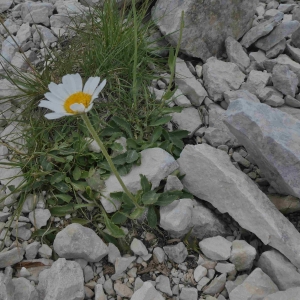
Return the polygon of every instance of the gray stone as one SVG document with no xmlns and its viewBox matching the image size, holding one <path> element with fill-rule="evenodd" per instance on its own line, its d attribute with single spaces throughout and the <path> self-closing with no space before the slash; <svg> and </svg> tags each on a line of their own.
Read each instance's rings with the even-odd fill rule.
<svg viewBox="0 0 300 300">
<path fill-rule="evenodd" d="M 266 53 L 266 57 L 270 59 L 273 58 L 277 57 L 278 55 L 283 53 L 286 47 L 286 42 L 285 38 L 278 43 L 267 51 Z"/>
<path fill-rule="evenodd" d="M 68 261 L 64 258 L 60 258 L 54 262 L 50 269 L 45 270 L 40 273 L 39 278 L 39 282 L 37 288 L 39 295 L 39 299 L 49 300 L 53 299 L 60 300 L 84 300 L 84 282 L 83 273 L 81 268 L 79 264 L 73 261 Z"/>
<path fill-rule="evenodd" d="M 246 53 L 243 49 L 242 45 L 233 38 L 230 36 L 226 38 L 225 43 L 226 51 L 230 62 L 234 63 L 239 67 L 242 72 L 245 72 L 246 70 L 250 65 L 250 59 Z"/>
<path fill-rule="evenodd" d="M 285 258 L 282 254 L 275 250 L 265 251 L 267 252 L 262 253 L 257 263 L 257 267 L 261 268 L 263 272 L 267 274 L 279 288 L 279 290 L 286 290 L 290 288 L 296 287 L 300 287 L 300 273 L 296 271 L 296 267 L 291 264 L 290 261 Z"/>
<path fill-rule="evenodd" d="M 55 8 L 53 4 L 49 3 L 41 2 L 34 3 L 36 2 L 31 2 L 27 1 L 27 2 L 21 4 L 21 8 L 20 6 L 21 12 L 21 16 L 23 20 L 29 13 L 32 13 L 38 9 L 47 8 L 48 12 L 48 16 L 52 15 Z"/>
<path fill-rule="evenodd" d="M 226 274 L 222 274 L 214 279 L 207 287 L 203 289 L 203 293 L 207 295 L 214 295 L 221 292 L 224 289 L 226 281 Z"/>
<path fill-rule="evenodd" d="M 278 6 L 278 10 L 284 13 L 288 13 L 291 12 L 296 5 L 297 4 L 293 3 L 291 4 L 281 4 Z"/>
<path fill-rule="evenodd" d="M 6 62 L 10 63 L 15 53 L 17 52 L 18 48 L 18 44 L 19 42 L 17 37 L 13 37 L 15 38 L 13 40 L 11 36 L 8 36 L 2 43 L 1 57 L 1 61 L 3 61 L 4 65 Z"/>
<path fill-rule="evenodd" d="M 129 299 L 134 300 L 165 300 L 165 298 L 155 289 L 151 283 L 152 282 L 144 282 L 142 286 L 142 287 L 135 291 L 131 298 Z"/>
<path fill-rule="evenodd" d="M 192 104 L 196 106 L 200 106 L 204 100 L 207 95 L 207 93 L 200 82 L 196 80 L 195 76 L 193 75 L 187 66 L 184 60 L 177 58 L 176 61 L 176 67 L 175 82 L 184 95 L 186 95 L 190 100 Z"/>
<path fill-rule="evenodd" d="M 292 71 L 291 71 L 287 65 L 275 65 L 273 69 L 272 76 L 272 80 L 274 87 L 285 95 L 289 95 L 293 97 L 295 97 L 297 89 L 297 84 L 298 86 L 299 82 L 297 75 Z"/>
<path fill-rule="evenodd" d="M 252 63 L 257 63 L 260 69 L 261 72 L 264 68 L 263 64 L 265 60 L 268 60 L 264 51 L 260 50 L 256 51 L 258 52 L 251 52 L 249 53 L 249 57 Z M 248 70 L 250 70 L 251 66 L 250 67 Z"/>
<path fill-rule="evenodd" d="M 181 242 L 175 245 L 162 247 L 170 260 L 175 262 L 176 263 L 180 263 L 184 262 L 188 254 L 187 248 L 185 247 L 184 243 Z"/>
<path fill-rule="evenodd" d="M 84 277 L 84 281 L 87 283 L 88 282 L 94 278 L 94 273 L 92 267 L 90 265 L 86 265 L 83 270 Z"/>
<path fill-rule="evenodd" d="M 106 280 L 103 286 L 104 290 L 105 290 L 106 294 L 113 296 L 115 295 L 115 292 L 113 288 L 113 283 L 111 279 L 110 278 Z"/>
<path fill-rule="evenodd" d="M 197 300 L 198 298 L 198 292 L 196 288 L 190 287 L 183 287 L 180 294 L 179 299 L 182 300 Z"/>
<path fill-rule="evenodd" d="M 14 278 L 12 279 L 14 286 L 15 290 L 14 295 L 14 300 L 38 300 L 38 293 L 35 288 L 30 282 L 28 279 L 22 278 Z"/>
<path fill-rule="evenodd" d="M 224 97 L 225 101 L 229 104 L 233 101 L 234 101 L 240 98 L 245 99 L 245 100 L 255 102 L 260 103 L 260 100 L 253 94 L 246 90 L 239 90 L 235 91 L 229 91 L 224 93 Z"/>
<path fill-rule="evenodd" d="M 12 280 L 13 269 L 10 267 L 6 267 L 4 273 L 1 272 L 0 275 L 0 299 L 7 300 L 13 300 L 15 299 L 14 296 L 15 289 Z"/>
<path fill-rule="evenodd" d="M 181 182 L 178 177 L 173 175 L 169 175 L 167 178 L 166 184 L 164 188 L 164 191 L 181 191 L 183 188 L 183 186 Z"/>
<path fill-rule="evenodd" d="M 289 21 L 280 23 L 269 35 L 258 40 L 255 44 L 256 47 L 260 49 L 265 51 L 269 50 L 274 46 L 280 42 L 281 40 L 294 32 L 300 27 L 300 23 L 298 21 L 294 20 L 295 21 Z"/>
<path fill-rule="evenodd" d="M 277 109 L 279 110 L 286 113 L 300 121 L 300 110 L 297 108 L 295 108 L 287 106 L 282 106 Z"/>
<path fill-rule="evenodd" d="M 236 271 L 235 266 L 234 264 L 228 263 L 227 262 L 225 263 L 218 262 L 215 268 L 216 271 L 222 274 L 225 274 L 229 273 L 234 272 Z"/>
<path fill-rule="evenodd" d="M 26 15 L 23 21 L 25 22 L 29 22 L 31 24 L 42 24 L 49 27 L 50 23 L 48 11 L 48 8 L 44 7 L 42 7 L 38 9 L 32 11 Z"/>
<path fill-rule="evenodd" d="M 215 2 L 201 2 L 193 0 L 183 1 L 174 1 L 158 0 L 152 11 L 152 18 L 166 38 L 173 46 L 177 45 L 181 20 L 181 12 L 184 11 L 184 26 L 180 50 L 190 56 L 197 57 L 205 61 L 212 56 L 219 56 L 223 53 L 224 47 L 224 42 L 227 37 L 231 36 L 237 40 L 242 37 L 244 33 L 250 29 L 255 12 L 257 1 L 252 1 L 242 0 L 238 2 L 232 0 L 224 2 L 219 0 Z"/>
<path fill-rule="evenodd" d="M 300 100 L 299 100 L 288 95 L 283 99 L 285 100 L 285 104 L 292 107 L 296 108 L 300 108 Z"/>
<path fill-rule="evenodd" d="M 142 256 L 148 255 L 148 251 L 146 247 L 141 240 L 134 238 L 132 242 L 131 243 L 130 248 L 134 253 L 135 255 Z"/>
<path fill-rule="evenodd" d="M 25 251 L 26 251 L 25 256 L 27 260 L 31 260 L 36 258 L 38 251 L 40 247 L 40 243 L 36 241 L 37 242 L 34 242 L 26 246 Z"/>
<path fill-rule="evenodd" d="M 194 278 L 196 282 L 198 282 L 204 277 L 207 275 L 207 269 L 204 267 L 200 265 L 201 266 L 197 266 L 194 271 Z"/>
<path fill-rule="evenodd" d="M 253 156 L 260 169 L 273 187 L 280 193 L 293 195 L 298 198 L 300 194 L 299 184 L 297 180 L 298 169 L 297 164 L 300 158 L 299 147 L 296 146 L 295 141 L 300 138 L 299 134 L 300 122 L 281 112 L 273 109 L 263 104 L 258 104 L 241 100 L 239 100 L 232 103 L 227 111 L 227 118 L 224 122 L 240 141 L 246 149 L 249 154 Z M 291 152 L 291 158 L 287 155 Z M 247 125 L 250 121 L 251 126 Z"/>
<path fill-rule="evenodd" d="M 31 223 L 38 229 L 42 228 L 42 227 L 47 225 L 47 221 L 50 219 L 51 215 L 50 211 L 47 209 L 35 209 L 35 210 L 29 213 L 29 218 Z"/>
<path fill-rule="evenodd" d="M 292 261 L 296 266 L 300 267 L 300 253 L 299 248 L 300 234 L 295 228 L 276 208 L 270 201 L 266 195 L 261 192 L 253 181 L 245 174 L 234 167 L 230 160 L 229 156 L 224 151 L 216 149 L 205 144 L 200 144 L 195 146 L 187 145 L 182 152 L 180 158 L 177 160 L 179 164 L 179 171 L 186 176 L 182 180 L 185 189 L 197 197 L 209 202 L 222 213 L 228 212 L 242 227 L 254 233 L 264 244 L 268 244 L 280 251 Z M 215 182 L 218 182 L 219 189 L 215 189 Z M 230 104 L 239 103 L 240 99 Z M 249 103 L 254 103 L 252 102 L 243 101 Z"/>
<path fill-rule="evenodd" d="M 181 107 L 188 107 L 192 106 L 191 102 L 183 93 L 180 89 L 177 89 L 174 94 L 172 98 L 173 102 L 177 105 Z"/>
<path fill-rule="evenodd" d="M 300 63 L 300 49 L 298 48 L 293 47 L 289 41 L 288 40 L 286 47 L 286 51 L 287 53 L 295 62 Z"/>
<path fill-rule="evenodd" d="M 23 257 L 25 252 L 23 248 L 21 247 L 17 247 L 10 250 L 5 251 L 4 249 L 1 253 L 0 251 L 0 268 L 4 268 L 15 264 L 23 260 Z"/>
<path fill-rule="evenodd" d="M 13 3 L 13 0 L 3 0 L 5 1 L 1 1 L 0 4 L 0 13 L 2 13 L 6 11 L 10 8 Z"/>
<path fill-rule="evenodd" d="M 256 95 L 257 96 L 258 95 L 258 91 L 263 88 L 270 82 L 271 78 L 271 74 L 264 72 L 253 70 L 249 73 L 246 83 L 242 84 L 241 89 L 245 89 L 249 91 L 251 93 Z"/>
<path fill-rule="evenodd" d="M 178 168 L 178 165 L 174 158 L 170 154 L 164 150 L 160 148 L 152 148 L 141 151 L 141 166 L 133 166 L 130 173 L 126 175 L 121 177 L 124 183 L 131 193 L 135 193 L 139 190 L 141 190 L 140 178 L 140 174 L 144 174 L 152 184 L 152 189 L 153 189 L 159 186 L 161 180 L 165 178 Z M 106 189 L 102 192 L 103 196 L 100 200 L 102 204 L 107 212 L 110 213 L 115 211 L 119 208 L 121 203 L 119 201 L 111 199 L 109 196 L 110 193 L 120 191 L 124 191 L 115 176 L 116 175 L 112 175 L 105 181 Z M 108 196 L 109 200 L 106 199 Z"/>
<path fill-rule="evenodd" d="M 65 28 L 71 22 L 71 18 L 67 15 L 61 14 L 55 14 L 50 17 L 50 21 L 51 27 L 60 28 Z"/>
<path fill-rule="evenodd" d="M 284 15 L 282 12 L 278 12 L 278 14 L 274 17 L 270 18 L 270 19 L 251 28 L 243 37 L 241 41 L 241 45 L 247 48 L 257 41 L 260 38 L 267 35 L 268 34 L 274 29 L 274 27 L 278 25 L 281 20 L 282 20 Z"/>
<path fill-rule="evenodd" d="M 172 122 L 174 122 L 177 126 L 179 130 L 186 130 L 188 131 L 190 136 L 200 127 L 202 123 L 198 110 L 194 107 L 188 107 L 183 109 L 180 113 L 172 113 Z"/>
<path fill-rule="evenodd" d="M 249 168 L 250 166 L 250 162 L 246 159 L 240 154 L 238 152 L 234 152 L 231 157 L 233 158 L 233 160 L 246 168 Z"/>
<path fill-rule="evenodd" d="M 113 280 L 118 279 L 121 277 L 122 277 L 123 272 L 129 267 L 132 262 L 136 260 L 136 257 L 134 256 L 130 256 L 132 257 L 118 257 L 115 262 L 115 274 L 111 277 Z"/>
<path fill-rule="evenodd" d="M 237 276 L 237 277 L 234 281 L 228 280 L 225 285 L 227 292 L 229 293 L 233 290 L 238 286 L 243 283 L 248 276 L 247 274 L 245 274 L 241 275 Z"/>
<path fill-rule="evenodd" d="M 108 261 L 113 264 L 114 264 L 117 258 L 122 256 L 121 255 L 121 254 L 119 250 L 114 244 L 110 243 L 108 245 Z"/>
<path fill-rule="evenodd" d="M 229 62 L 225 62 L 212 57 L 203 65 L 203 73 L 204 85 L 208 93 L 210 98 L 214 101 L 221 101 L 223 98 L 223 93 L 229 91 L 234 90 L 238 90 L 244 81 L 246 75 L 240 71 L 236 64 Z"/>
<path fill-rule="evenodd" d="M 213 260 L 227 260 L 230 256 L 232 243 L 226 239 L 220 236 L 215 236 L 217 237 L 206 238 L 199 242 L 199 246 L 201 251 L 203 252 L 205 256 Z"/>
<path fill-rule="evenodd" d="M 292 35 L 291 39 L 294 46 L 298 48 L 300 48 L 300 27 L 299 29 L 295 31 Z M 299 7 L 293 10 L 293 20 L 296 20 L 300 22 L 300 7 Z"/>
<path fill-rule="evenodd" d="M 284 291 L 277 292 L 273 294 L 271 294 L 264 298 L 264 300 L 298 300 L 299 298 L 300 291 L 300 287 L 295 287 L 297 288 L 291 288 Z"/>
<path fill-rule="evenodd" d="M 11 236 L 17 237 L 25 241 L 29 240 L 30 239 L 32 235 L 32 231 L 25 227 L 27 227 L 26 225 L 18 228 L 14 228 L 11 233 L 13 235 Z"/>
<path fill-rule="evenodd" d="M 97 234 L 91 229 L 83 226 L 79 224 L 73 223 L 66 227 L 56 235 L 53 245 L 55 251 L 60 257 L 69 258 L 67 259 L 76 258 L 82 258 L 90 262 L 98 262 L 104 257 L 108 254 L 108 248 Z"/>
<path fill-rule="evenodd" d="M 267 104 L 271 106 L 276 106 L 276 103 L 278 104 L 277 106 L 280 106 L 284 104 L 283 95 L 277 90 L 272 86 L 268 86 L 264 88 L 263 88 L 258 91 L 258 97 L 261 101 L 262 102 Z M 277 98 L 277 103 L 276 101 Z"/>
<path fill-rule="evenodd" d="M 54 36 L 51 30 L 46 27 L 41 25 L 36 25 L 37 29 L 39 32 L 41 40 L 40 45 L 41 48 L 50 47 L 51 44 L 57 41 L 57 37 Z"/>
<path fill-rule="evenodd" d="M 8 32 L 13 35 L 15 35 L 19 29 L 21 27 L 14 22 L 14 21 L 9 18 L 4 21 L 3 26 L 1 23 L 0 28 L 0 33 L 5 36 L 9 33 Z M 2 43 L 2 38 L 1 41 Z"/>
<path fill-rule="evenodd" d="M 168 294 L 166 295 L 171 296 L 173 295 L 170 284 L 170 281 L 168 277 L 164 275 L 161 275 L 156 278 L 156 286 L 155 286 L 157 290 L 161 291 L 163 293 Z"/>
<path fill-rule="evenodd" d="M 264 17 L 266 20 L 270 20 L 269 19 L 274 17 L 278 17 L 279 14 L 281 14 L 283 13 L 278 10 L 273 8 L 270 9 L 268 9 L 265 13 Z M 272 2 L 274 3 L 278 2 L 276 1 Z"/>
<path fill-rule="evenodd" d="M 242 271 L 247 270 L 252 268 L 254 260 L 256 256 L 256 250 L 253 246 L 249 245 L 246 241 L 242 240 L 236 240 L 232 242 L 232 246 L 230 258 L 230 261 L 234 264 L 237 271 Z"/>
<path fill-rule="evenodd" d="M 40 257 L 49 259 L 52 255 L 52 250 L 48 245 L 44 244 L 39 248 L 38 252 L 40 256 Z"/>
<path fill-rule="evenodd" d="M 165 253 L 162 248 L 158 247 L 155 247 L 153 251 L 153 255 L 157 260 L 159 263 L 163 263 L 165 259 Z"/>
<path fill-rule="evenodd" d="M 97 284 L 95 287 L 95 300 L 107 300 L 107 296 L 105 294 L 103 289 L 103 285 L 101 284 Z"/>
<path fill-rule="evenodd" d="M 256 268 L 245 280 L 242 284 L 238 286 L 230 292 L 229 296 L 231 300 L 248 300 L 253 299 L 262 300 L 268 295 L 277 292 L 278 288 L 270 278 L 270 277 L 263 272 L 260 268 Z"/>
</svg>

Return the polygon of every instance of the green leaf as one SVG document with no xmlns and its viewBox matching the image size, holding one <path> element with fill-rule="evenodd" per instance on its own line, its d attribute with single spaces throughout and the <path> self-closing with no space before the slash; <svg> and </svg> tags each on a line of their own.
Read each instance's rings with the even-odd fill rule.
<svg viewBox="0 0 300 300">
<path fill-rule="evenodd" d="M 176 89 L 172 90 L 170 90 L 166 92 L 163 96 L 163 99 L 166 100 L 170 100 L 172 98 L 176 91 Z"/>
<path fill-rule="evenodd" d="M 110 119 L 114 122 L 123 130 L 127 133 L 130 138 L 134 137 L 133 136 L 131 129 L 131 127 L 129 123 L 125 120 L 119 117 L 115 116 L 114 116 Z"/>
<path fill-rule="evenodd" d="M 126 163 L 127 153 L 122 153 L 124 154 L 121 154 L 113 158 L 112 159 L 113 163 L 116 165 L 124 165 Z"/>
<path fill-rule="evenodd" d="M 179 139 L 175 138 L 171 138 L 172 143 L 177 147 L 180 149 L 183 149 L 184 145 L 183 141 Z"/>
<path fill-rule="evenodd" d="M 119 151 L 123 150 L 123 146 L 119 143 L 115 142 L 110 146 L 111 149 L 115 151 Z"/>
<path fill-rule="evenodd" d="M 137 149 L 138 147 L 137 143 L 134 139 L 130 138 L 126 140 L 126 143 L 128 148 Z"/>
<path fill-rule="evenodd" d="M 74 182 L 75 181 L 69 183 L 73 186 L 72 187 L 77 191 L 81 191 L 84 192 L 87 186 L 87 182 L 80 181 Z"/>
<path fill-rule="evenodd" d="M 160 138 L 160 137 L 162 133 L 162 127 L 156 127 L 154 130 L 152 137 L 151 136 L 151 141 L 149 142 L 154 143 Z"/>
<path fill-rule="evenodd" d="M 51 185 L 56 188 L 58 190 L 63 193 L 66 193 L 70 191 L 71 190 L 69 186 L 69 185 L 64 182 L 57 182 L 59 183 L 55 183 Z"/>
<path fill-rule="evenodd" d="M 164 193 L 160 195 L 157 202 L 155 204 L 159 206 L 166 206 L 173 202 L 174 201 L 179 199 L 180 198 L 179 195 L 174 194 L 170 194 Z"/>
<path fill-rule="evenodd" d="M 172 47 L 170 47 L 169 52 L 168 61 L 168 65 L 171 71 L 173 69 L 175 62 L 175 55 L 174 48 Z"/>
<path fill-rule="evenodd" d="M 126 206 L 127 207 L 134 207 L 133 200 L 125 193 L 123 193 L 122 197 L 122 201 Z"/>
<path fill-rule="evenodd" d="M 122 224 L 126 222 L 127 218 L 128 217 L 120 212 L 116 212 L 112 217 L 111 219 L 113 223 L 118 224 Z"/>
<path fill-rule="evenodd" d="M 55 194 L 54 196 L 62 200 L 67 203 L 69 203 L 73 198 L 73 197 L 67 194 Z"/>
<path fill-rule="evenodd" d="M 88 224 L 92 222 L 86 219 L 80 218 L 72 218 L 71 221 L 73 223 L 77 223 L 82 225 L 86 225 Z"/>
<path fill-rule="evenodd" d="M 162 109 L 161 113 L 164 114 L 174 113 L 174 112 L 178 113 L 182 112 L 183 108 L 183 107 L 178 106 L 175 106 L 171 107 L 167 107 Z"/>
<path fill-rule="evenodd" d="M 153 206 L 149 206 L 147 216 L 148 224 L 151 228 L 155 228 L 157 225 L 157 216 L 154 206 L 152 205 Z"/>
<path fill-rule="evenodd" d="M 146 208 L 144 207 L 140 207 L 142 208 L 137 208 L 130 214 L 129 218 L 132 219 L 136 219 L 140 217 L 144 213 Z"/>
<path fill-rule="evenodd" d="M 112 136 L 114 133 L 119 132 L 121 133 L 121 130 L 120 129 L 116 130 L 115 128 L 111 127 L 107 127 L 103 129 L 100 134 L 100 137 Z"/>
<path fill-rule="evenodd" d="M 121 202 L 123 201 L 122 197 L 124 196 L 122 195 L 126 193 L 123 192 L 112 192 L 114 193 L 110 193 L 110 197 L 113 199 L 117 200 Z"/>
<path fill-rule="evenodd" d="M 74 205 L 70 203 L 69 204 L 62 206 L 57 206 L 49 208 L 50 212 L 52 216 L 56 216 L 61 217 L 67 215 L 65 214 L 70 214 L 74 212 Z"/>
<path fill-rule="evenodd" d="M 121 238 L 125 237 L 125 234 L 123 230 L 116 225 L 110 220 L 106 214 L 104 216 L 104 221 L 107 229 L 109 230 L 110 234 L 111 235 L 116 238 Z"/>
<path fill-rule="evenodd" d="M 33 233 L 31 237 L 32 238 L 45 236 L 58 231 L 58 228 L 51 228 L 49 229 L 38 229 L 35 231 Z"/>
<path fill-rule="evenodd" d="M 128 165 L 121 165 L 116 167 L 117 170 L 120 176 L 124 176 L 128 174 L 129 173 L 132 166 L 133 165 L 128 164 L 130 165 L 126 164 Z"/>
<path fill-rule="evenodd" d="M 91 177 L 86 179 L 87 184 L 91 187 L 91 189 L 95 191 L 100 192 L 105 188 L 105 184 L 103 180 L 102 180 L 98 171 Z"/>
<path fill-rule="evenodd" d="M 151 190 L 152 184 L 147 178 L 145 175 L 140 174 L 141 182 L 140 180 L 142 188 L 142 189 L 144 193 L 145 193 Z"/>
<path fill-rule="evenodd" d="M 72 175 L 75 181 L 76 179 L 76 181 L 79 180 L 81 177 L 81 173 L 82 173 L 81 169 L 77 166 L 76 165 L 73 171 Z"/>
<path fill-rule="evenodd" d="M 171 139 L 176 138 L 176 139 L 180 139 L 188 137 L 189 133 L 189 131 L 185 130 L 177 130 L 175 131 L 169 132 L 169 135 Z"/>
<path fill-rule="evenodd" d="M 64 158 L 60 157 L 57 156 L 50 153 L 48 153 L 48 157 L 49 156 L 55 160 L 56 162 L 65 163 L 66 161 Z"/>
<path fill-rule="evenodd" d="M 130 164 L 131 163 L 135 162 L 139 157 L 139 155 L 136 150 L 128 150 L 127 152 L 126 163 Z"/>
<path fill-rule="evenodd" d="M 150 190 L 152 191 L 149 191 L 143 194 L 141 200 L 145 205 L 155 204 L 158 200 L 159 196 L 159 194 L 155 193 L 157 192 Z"/>
<path fill-rule="evenodd" d="M 165 116 L 159 119 L 154 120 L 148 125 L 151 126 L 156 126 L 163 125 L 169 122 L 172 118 L 171 116 Z"/>
</svg>

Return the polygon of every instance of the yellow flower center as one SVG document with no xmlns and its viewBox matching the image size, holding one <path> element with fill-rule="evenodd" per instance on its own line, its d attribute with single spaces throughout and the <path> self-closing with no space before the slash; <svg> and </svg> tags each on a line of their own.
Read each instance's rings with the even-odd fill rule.
<svg viewBox="0 0 300 300">
<path fill-rule="evenodd" d="M 82 104 L 87 108 L 89 105 L 91 101 L 92 95 L 81 92 L 78 92 L 71 95 L 65 100 L 64 107 L 67 112 L 70 113 L 74 114 L 78 112 L 72 110 L 70 107 L 73 104 Z"/>
</svg>

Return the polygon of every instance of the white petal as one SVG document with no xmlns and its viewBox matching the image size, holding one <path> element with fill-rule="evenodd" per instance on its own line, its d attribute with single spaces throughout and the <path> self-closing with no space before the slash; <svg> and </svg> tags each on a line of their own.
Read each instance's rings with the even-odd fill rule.
<svg viewBox="0 0 300 300">
<path fill-rule="evenodd" d="M 62 105 L 60 104 L 54 103 L 49 101 L 43 100 L 39 103 L 38 107 L 39 106 L 40 107 L 47 108 L 54 111 L 55 112 L 60 113 L 64 113 L 66 112 Z"/>
<path fill-rule="evenodd" d="M 69 76 L 71 76 L 77 91 L 82 91 L 82 86 L 83 86 L 81 77 L 77 72 L 76 74 L 72 74 Z"/>
<path fill-rule="evenodd" d="M 93 100 L 98 97 L 99 94 L 106 84 L 106 79 L 104 79 L 101 84 L 97 87 L 92 96 L 92 100 Z"/>
<path fill-rule="evenodd" d="M 65 99 L 69 97 L 69 93 L 64 89 L 62 84 L 60 84 L 58 85 L 52 82 L 48 85 L 48 87 L 51 92 L 52 93 L 57 97 L 61 99 Z"/>
<path fill-rule="evenodd" d="M 85 111 L 85 106 L 81 103 L 75 103 L 71 105 L 70 104 L 70 108 L 74 111 L 77 112 L 81 112 L 80 113 Z"/>
<path fill-rule="evenodd" d="M 64 85 L 64 87 L 67 91 L 69 94 L 73 94 L 77 92 L 78 92 L 83 90 L 77 88 L 76 85 L 76 83 L 73 78 L 73 75 L 68 74 L 64 76 L 63 75 L 62 81 Z"/>
<path fill-rule="evenodd" d="M 91 95 L 93 94 L 100 81 L 100 77 L 90 77 L 87 81 L 84 87 L 83 92 Z"/>
<path fill-rule="evenodd" d="M 48 113 L 50 114 L 46 114 L 45 117 L 50 120 L 55 119 L 61 118 L 62 117 L 67 115 L 69 114 L 54 113 Z"/>
<path fill-rule="evenodd" d="M 89 112 L 92 108 L 93 106 L 93 102 L 91 102 L 89 106 L 85 109 L 85 112 Z"/>
<path fill-rule="evenodd" d="M 62 103 L 60 104 L 64 103 L 64 99 L 59 98 L 57 97 L 53 94 L 49 92 L 45 93 L 44 95 L 46 98 L 48 100 L 55 103 Z"/>
</svg>

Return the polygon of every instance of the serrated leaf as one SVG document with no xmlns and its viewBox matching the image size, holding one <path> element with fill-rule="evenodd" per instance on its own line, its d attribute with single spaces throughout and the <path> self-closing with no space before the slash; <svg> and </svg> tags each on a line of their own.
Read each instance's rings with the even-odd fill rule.
<svg viewBox="0 0 300 300">
<path fill-rule="evenodd" d="M 169 122 L 172 118 L 171 116 L 164 116 L 164 117 L 154 120 L 148 125 L 151 126 L 156 126 L 163 125 Z"/>
<path fill-rule="evenodd" d="M 152 184 L 147 178 L 145 175 L 140 174 L 141 181 L 140 179 L 142 189 L 144 193 L 145 193 L 151 190 Z"/>
<path fill-rule="evenodd" d="M 125 235 L 124 231 L 112 222 L 107 216 L 108 215 L 104 215 L 104 222 L 110 234 L 111 235 L 116 238 L 121 238 L 125 237 Z"/>
<path fill-rule="evenodd" d="M 155 228 L 157 225 L 157 216 L 154 206 L 149 206 L 147 216 L 148 225 L 152 228 Z"/>
<path fill-rule="evenodd" d="M 133 200 L 125 193 L 123 193 L 122 198 L 122 202 L 128 207 L 134 207 Z"/>
<path fill-rule="evenodd" d="M 144 207 L 140 207 L 142 208 L 138 208 L 134 209 L 132 213 L 130 214 L 129 218 L 134 220 L 135 219 L 140 218 L 138 217 L 142 216 L 145 211 L 146 208 Z"/>
<path fill-rule="evenodd" d="M 162 133 L 162 127 L 156 127 L 153 132 L 151 139 L 150 143 L 151 141 L 151 143 L 155 143 L 160 137 Z"/>
<path fill-rule="evenodd" d="M 128 150 L 127 152 L 126 163 L 130 164 L 131 163 L 135 162 L 139 157 L 139 155 L 136 150 Z"/>
<path fill-rule="evenodd" d="M 127 216 L 126 216 L 120 212 L 116 212 L 112 217 L 111 219 L 113 223 L 118 224 L 122 224 L 126 222 L 127 218 Z"/>
<path fill-rule="evenodd" d="M 71 201 L 73 197 L 67 194 L 55 194 L 54 196 L 58 198 L 59 199 L 63 200 L 64 202 L 69 203 Z"/>
<path fill-rule="evenodd" d="M 57 182 L 59 183 L 55 183 L 51 185 L 56 188 L 58 190 L 63 193 L 66 193 L 70 191 L 71 190 L 69 186 L 69 185 L 64 182 Z"/>
<path fill-rule="evenodd" d="M 79 180 L 81 177 L 81 173 L 82 173 L 81 169 L 77 166 L 75 166 L 74 171 L 73 169 L 72 175 L 75 181 L 76 179 L 76 181 Z"/>
<path fill-rule="evenodd" d="M 128 135 L 131 139 L 133 136 L 133 134 L 132 133 L 130 124 L 125 120 L 119 117 L 115 116 L 114 116 L 110 119 L 114 122 L 120 127 L 120 129 L 124 130 Z"/>
<path fill-rule="evenodd" d="M 154 191 L 151 190 L 147 192 L 142 195 L 141 200 L 145 205 L 149 205 L 154 204 L 158 201 L 159 195 L 160 194 L 158 194 Z"/>
</svg>

